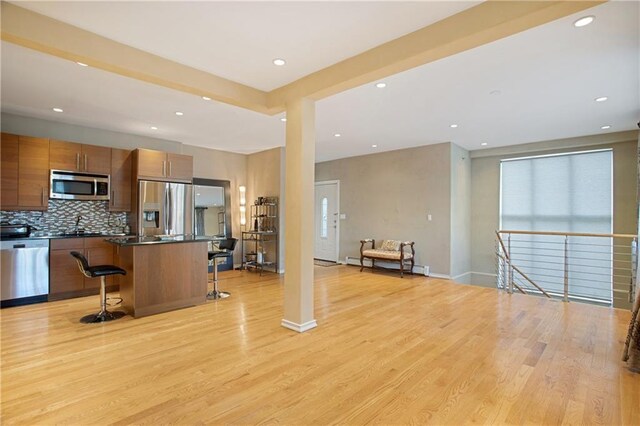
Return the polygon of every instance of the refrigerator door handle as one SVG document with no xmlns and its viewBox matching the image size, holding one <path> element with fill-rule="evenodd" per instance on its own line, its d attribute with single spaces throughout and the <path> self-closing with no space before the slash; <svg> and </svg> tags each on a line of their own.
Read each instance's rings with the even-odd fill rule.
<svg viewBox="0 0 640 426">
<path fill-rule="evenodd" d="M 173 206 L 173 191 L 172 184 L 168 184 L 168 214 L 169 232 L 167 233 L 171 234 L 173 230 L 172 228 L 173 224 L 173 210 L 172 212 Z"/>
<path fill-rule="evenodd" d="M 168 202 L 169 194 L 169 189 L 168 184 L 165 184 L 164 191 L 163 203 L 164 211 L 164 218 L 163 228 L 164 226 L 163 233 L 165 234 L 169 234 L 169 206 Z"/>
</svg>

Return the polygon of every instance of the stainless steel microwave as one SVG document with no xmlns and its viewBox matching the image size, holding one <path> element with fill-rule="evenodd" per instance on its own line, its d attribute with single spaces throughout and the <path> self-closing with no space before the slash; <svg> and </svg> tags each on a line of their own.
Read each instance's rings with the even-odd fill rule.
<svg viewBox="0 0 640 426">
<path fill-rule="evenodd" d="M 110 200 L 110 175 L 84 173 L 56 170 L 51 170 L 50 177 L 50 199 L 57 199 L 82 200 Z"/>
</svg>

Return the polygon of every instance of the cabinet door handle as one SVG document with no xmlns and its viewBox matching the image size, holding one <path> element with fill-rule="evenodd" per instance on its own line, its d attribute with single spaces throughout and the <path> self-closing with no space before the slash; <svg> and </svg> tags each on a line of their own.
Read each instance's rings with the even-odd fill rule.
<svg viewBox="0 0 640 426">
<path fill-rule="evenodd" d="M 163 165 L 162 174 L 164 176 L 166 176 L 166 161 L 163 161 Z"/>
<path fill-rule="evenodd" d="M 41 194 L 41 204 L 44 208 L 45 204 L 45 189 L 46 188 L 42 187 Z"/>
<path fill-rule="evenodd" d="M 84 170 L 86 173 L 87 169 L 87 154 L 85 154 L 84 157 Z"/>
<path fill-rule="evenodd" d="M 168 161 L 169 167 L 169 171 L 168 175 L 171 176 L 172 174 L 172 162 L 170 161 Z"/>
<path fill-rule="evenodd" d="M 76 153 L 76 170 L 80 171 L 80 153 Z"/>
<path fill-rule="evenodd" d="M 115 204 L 115 192 L 113 189 L 111 192 L 112 196 L 111 197 L 111 205 L 114 206 Z"/>
</svg>

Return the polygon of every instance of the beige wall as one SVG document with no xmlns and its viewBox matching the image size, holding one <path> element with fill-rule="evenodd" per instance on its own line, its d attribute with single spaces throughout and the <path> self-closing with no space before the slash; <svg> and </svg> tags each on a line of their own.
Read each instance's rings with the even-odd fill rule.
<svg viewBox="0 0 640 426">
<path fill-rule="evenodd" d="M 471 261 L 471 213 L 470 209 L 471 197 L 471 159 L 468 151 L 452 143 L 451 148 L 451 167 L 450 171 L 451 179 L 451 257 L 450 276 L 456 281 L 464 283 L 470 283 Z"/>
<path fill-rule="evenodd" d="M 283 200 L 284 192 L 283 188 L 284 182 L 284 148 L 280 147 L 247 155 L 247 209 L 247 225 L 246 229 L 251 229 L 250 216 L 250 205 L 254 203 L 257 198 L 262 196 L 277 197 L 279 198 L 279 269 L 284 271 L 284 204 Z M 271 256 L 267 253 L 267 258 L 271 261 Z"/>
<path fill-rule="evenodd" d="M 240 239 L 241 235 L 238 186 L 242 185 L 246 185 L 247 163 L 247 156 L 245 155 L 187 145 L 182 145 L 182 153 L 193 156 L 194 160 L 194 177 L 199 178 L 226 180 L 230 180 L 230 207 L 232 230 L 233 237 Z M 235 251 L 234 256 L 234 263 L 238 265 L 241 261 L 241 251 L 240 247 L 241 241 L 238 241 L 238 247 Z"/>
<path fill-rule="evenodd" d="M 342 214 L 346 214 L 346 219 L 340 221 L 340 260 L 344 261 L 346 256 L 359 257 L 360 240 L 364 238 L 412 240 L 416 242 L 416 265 L 429 265 L 433 274 L 450 275 L 451 181 L 450 171 L 451 157 L 450 143 L 439 144 L 335 160 L 316 164 L 315 181 L 340 180 L 340 209 Z M 432 221 L 427 221 L 427 214 L 432 214 Z"/>
<path fill-rule="evenodd" d="M 625 133 L 594 136 L 510 147 L 503 149 L 475 151 L 471 153 L 471 255 L 472 283 L 482 285 L 495 285 L 495 232 L 498 228 L 499 218 L 500 160 L 519 156 L 568 152 L 583 149 L 594 149 L 609 148 L 613 149 L 614 175 L 614 211 L 613 224 L 615 233 L 635 234 L 637 230 L 637 215 L 636 204 L 638 175 L 637 154 L 637 143 L 635 131 Z"/>
</svg>

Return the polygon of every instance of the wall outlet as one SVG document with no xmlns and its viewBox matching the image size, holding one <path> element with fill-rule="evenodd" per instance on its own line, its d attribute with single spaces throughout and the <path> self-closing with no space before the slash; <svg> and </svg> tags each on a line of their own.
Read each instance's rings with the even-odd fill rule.
<svg viewBox="0 0 640 426">
<path fill-rule="evenodd" d="M 424 276 L 429 276 L 430 267 L 428 266 L 424 266 L 423 269 Z"/>
<path fill-rule="evenodd" d="M 345 215 L 347 214 L 341 213 L 339 216 L 339 217 L 341 220 L 345 220 L 347 216 Z"/>
<path fill-rule="evenodd" d="M 427 216 L 428 221 L 432 221 L 432 216 L 433 215 L 429 214 Z"/>
</svg>

